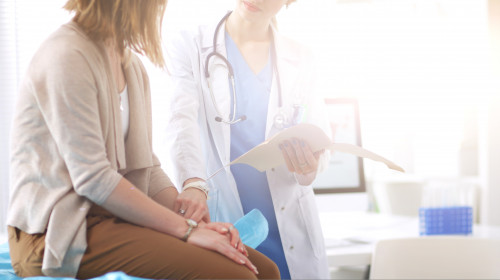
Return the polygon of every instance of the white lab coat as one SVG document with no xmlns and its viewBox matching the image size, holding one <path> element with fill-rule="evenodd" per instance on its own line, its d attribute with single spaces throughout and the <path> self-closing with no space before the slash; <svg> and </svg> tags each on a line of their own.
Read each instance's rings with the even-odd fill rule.
<svg viewBox="0 0 500 280">
<path fill-rule="evenodd" d="M 194 177 L 206 178 L 230 161 L 230 125 L 214 121 L 217 115 L 210 93 L 204 71 L 206 56 L 213 51 L 213 36 L 216 28 L 215 24 L 200 26 L 195 30 L 181 32 L 178 37 L 170 41 L 166 48 L 168 69 L 173 87 L 170 115 L 167 128 L 167 141 L 171 163 L 174 167 L 174 179 L 179 187 L 186 179 Z M 285 255 L 292 279 L 310 279 L 329 278 L 325 247 L 314 195 L 312 187 L 299 185 L 294 175 L 284 165 L 266 172 Z M 323 126 L 328 125 L 324 111 L 311 100 L 314 71 L 310 54 L 306 49 L 294 42 L 282 37 L 274 30 L 278 66 L 283 94 L 283 109 L 288 116 L 292 115 L 293 110 L 291 105 L 295 102 L 308 105 L 307 121 Z M 229 167 L 208 181 L 210 189 L 208 203 L 212 221 L 234 222 L 243 216 L 242 206 L 235 182 Z M 211 58 L 209 65 L 211 83 L 215 99 L 224 119 L 228 119 L 231 109 L 230 89 L 227 69 L 220 58 Z M 268 109 L 266 132 L 266 140 L 278 131 L 273 125 L 273 119 L 278 109 L 278 92 L 274 74 Z M 217 43 L 217 51 L 226 57 L 224 24 L 219 31 Z"/>
</svg>

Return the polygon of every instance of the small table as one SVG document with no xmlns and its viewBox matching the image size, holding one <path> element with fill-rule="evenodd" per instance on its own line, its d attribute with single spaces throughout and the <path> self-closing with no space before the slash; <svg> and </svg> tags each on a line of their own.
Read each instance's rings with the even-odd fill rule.
<svg viewBox="0 0 500 280">
<path fill-rule="evenodd" d="M 323 230 L 329 265 L 331 267 L 354 266 L 366 266 L 370 265 L 375 243 L 380 240 L 398 238 L 415 237 L 419 237 L 419 228 L 418 217 L 400 216 L 367 212 L 321 212 L 320 217 Z M 475 224 L 473 227 L 472 237 L 493 238 L 500 239 L 500 226 L 491 226 Z"/>
</svg>

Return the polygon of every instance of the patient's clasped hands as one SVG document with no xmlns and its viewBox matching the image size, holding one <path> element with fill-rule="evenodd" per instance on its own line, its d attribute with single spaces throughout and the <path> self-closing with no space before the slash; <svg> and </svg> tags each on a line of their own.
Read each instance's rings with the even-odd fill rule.
<svg viewBox="0 0 500 280">
<path fill-rule="evenodd" d="M 210 222 L 210 218 L 205 194 L 200 190 L 195 188 L 185 189 L 185 190 L 179 194 L 175 202 L 174 209 L 177 213 L 185 218 L 194 220 L 199 223 L 198 227 L 194 229 L 187 241 L 187 242 L 200 247 L 216 251 L 225 256 L 238 263 L 246 266 L 257 275 L 258 273 L 256 268 L 247 257 L 248 253 L 245 246 L 241 240 L 237 229 L 231 223 L 214 222 Z"/>
<path fill-rule="evenodd" d="M 246 266 L 257 275 L 258 273 L 257 268 L 252 264 L 248 258 L 248 253 L 245 246 L 240 239 L 238 231 L 233 225 L 229 223 L 213 222 L 209 223 L 201 222 L 199 227 L 195 228 L 187 241 L 187 242 L 197 246 L 215 251 L 229 258 L 235 262 Z"/>
</svg>

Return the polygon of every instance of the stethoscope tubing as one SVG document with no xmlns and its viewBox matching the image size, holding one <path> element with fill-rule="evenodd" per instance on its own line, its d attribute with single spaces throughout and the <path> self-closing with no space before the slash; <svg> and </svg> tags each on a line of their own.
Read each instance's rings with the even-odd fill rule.
<svg viewBox="0 0 500 280">
<path fill-rule="evenodd" d="M 231 125 L 245 120 L 246 116 L 244 115 L 239 118 L 236 118 L 237 114 L 236 113 L 237 96 L 236 95 L 234 73 L 233 68 L 230 62 L 221 53 L 217 52 L 217 37 L 220 29 L 222 25 L 227 19 L 232 12 L 233 11 L 229 11 L 219 22 L 216 27 L 213 37 L 213 51 L 209 53 L 205 59 L 204 72 L 207 83 L 211 97 L 212 102 L 215 108 L 217 115 L 219 115 L 215 117 L 215 121 L 225 123 Z M 221 110 L 220 110 L 215 98 L 210 81 L 209 62 L 212 57 L 216 57 L 222 60 L 226 66 L 228 71 L 228 79 L 231 84 L 232 93 L 233 97 L 233 113 L 230 119 L 225 120 L 222 116 Z M 271 36 L 271 57 L 278 88 L 278 102 L 279 110 L 280 112 L 283 105 L 281 84 L 280 79 L 277 63 L 276 50 L 273 36 Z"/>
</svg>

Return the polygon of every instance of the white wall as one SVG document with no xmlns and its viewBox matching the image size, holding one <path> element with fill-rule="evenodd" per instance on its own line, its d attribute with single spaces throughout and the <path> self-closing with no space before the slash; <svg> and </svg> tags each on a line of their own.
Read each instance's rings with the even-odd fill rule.
<svg viewBox="0 0 500 280">
<path fill-rule="evenodd" d="M 489 0 L 489 22 L 491 38 L 491 50 L 492 48 L 491 61 L 492 73 L 496 82 L 493 86 L 494 88 L 493 92 L 487 103 L 482 108 L 480 137 L 481 141 L 480 160 L 480 176 L 483 186 L 482 190 L 481 215 L 481 221 L 487 224 L 496 225 L 500 225 L 500 122 L 500 0 Z"/>
<path fill-rule="evenodd" d="M 485 116 L 488 116 L 484 119 L 484 129 L 482 135 L 483 138 L 482 143 L 484 145 L 481 150 L 481 168 L 480 170 L 482 186 L 481 203 L 481 211 L 480 222 L 487 224 L 500 226 L 500 146 L 500 135 L 499 131 L 500 125 L 500 97 L 492 97 L 485 109 Z M 500 96 L 500 90 L 496 93 Z"/>
</svg>

